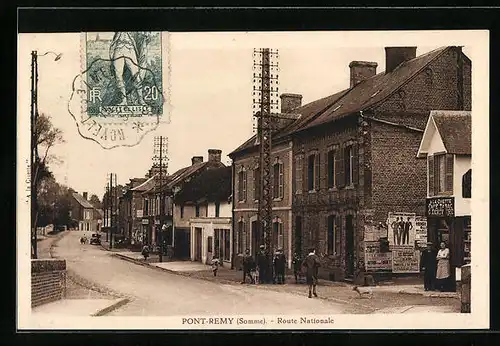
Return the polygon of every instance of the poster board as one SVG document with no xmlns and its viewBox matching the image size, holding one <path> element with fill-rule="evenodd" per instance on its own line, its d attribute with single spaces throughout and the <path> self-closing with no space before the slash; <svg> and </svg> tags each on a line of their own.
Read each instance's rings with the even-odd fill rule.
<svg viewBox="0 0 500 346">
<path fill-rule="evenodd" d="M 380 245 L 379 241 L 365 241 L 365 270 L 370 272 L 383 271 L 390 271 L 392 268 L 392 259 L 391 252 L 384 253 L 380 252 Z"/>
<path fill-rule="evenodd" d="M 388 215 L 387 226 L 388 224 L 388 241 L 391 246 L 398 245 L 410 245 L 414 246 L 415 238 L 415 221 L 416 215 L 415 213 L 395 212 L 389 212 Z"/>
<path fill-rule="evenodd" d="M 415 248 L 421 250 L 426 248 L 427 241 L 427 218 L 422 216 L 416 216 L 415 221 Z"/>
<path fill-rule="evenodd" d="M 420 251 L 415 250 L 414 246 L 410 245 L 395 245 L 392 249 L 392 273 L 417 273 L 421 271 L 419 267 L 420 263 Z"/>
</svg>

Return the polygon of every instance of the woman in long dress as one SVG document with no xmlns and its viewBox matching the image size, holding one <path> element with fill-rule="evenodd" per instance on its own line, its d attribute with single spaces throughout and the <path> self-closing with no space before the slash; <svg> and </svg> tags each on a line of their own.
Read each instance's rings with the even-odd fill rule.
<svg viewBox="0 0 500 346">
<path fill-rule="evenodd" d="M 445 242 L 441 242 L 440 249 L 437 254 L 436 258 L 437 262 L 436 281 L 436 286 L 441 292 L 447 289 L 449 277 L 450 277 L 450 264 L 449 260 L 450 254 Z"/>
</svg>

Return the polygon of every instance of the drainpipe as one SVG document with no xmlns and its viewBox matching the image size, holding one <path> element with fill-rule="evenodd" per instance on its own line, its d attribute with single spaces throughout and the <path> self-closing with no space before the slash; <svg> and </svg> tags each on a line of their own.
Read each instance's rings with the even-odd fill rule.
<svg viewBox="0 0 500 346">
<path fill-rule="evenodd" d="M 232 248 L 232 252 L 231 269 L 234 269 L 235 255 L 235 215 L 234 211 L 235 201 L 234 187 L 235 175 L 235 167 L 234 160 L 232 160 L 232 165 L 231 163 L 232 171 L 231 192 L 231 205 L 232 209 L 231 228 Z"/>
</svg>

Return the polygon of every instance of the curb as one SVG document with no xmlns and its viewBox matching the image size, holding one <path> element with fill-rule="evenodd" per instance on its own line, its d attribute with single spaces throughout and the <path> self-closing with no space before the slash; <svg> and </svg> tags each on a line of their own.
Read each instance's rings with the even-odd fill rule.
<svg viewBox="0 0 500 346">
<path fill-rule="evenodd" d="M 124 299 L 120 299 L 119 301 L 112 304 L 107 307 L 104 308 L 91 315 L 91 316 L 95 317 L 99 316 L 103 316 L 113 311 L 130 302 L 130 299 L 126 298 L 122 298 Z"/>
</svg>

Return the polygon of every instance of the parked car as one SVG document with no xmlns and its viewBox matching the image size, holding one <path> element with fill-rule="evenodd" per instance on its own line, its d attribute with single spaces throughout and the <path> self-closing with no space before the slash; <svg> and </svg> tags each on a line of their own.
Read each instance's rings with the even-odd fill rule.
<svg viewBox="0 0 500 346">
<path fill-rule="evenodd" d="M 100 245 L 101 243 L 100 237 L 102 237 L 98 234 L 92 234 L 92 236 L 90 240 L 90 244 L 93 245 Z"/>
</svg>

